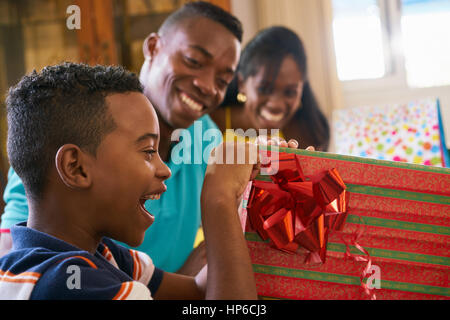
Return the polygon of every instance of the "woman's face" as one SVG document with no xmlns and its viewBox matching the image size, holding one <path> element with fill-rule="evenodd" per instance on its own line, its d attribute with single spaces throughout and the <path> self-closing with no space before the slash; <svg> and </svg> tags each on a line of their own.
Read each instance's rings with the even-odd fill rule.
<svg viewBox="0 0 450 320">
<path fill-rule="evenodd" d="M 247 96 L 247 100 L 245 104 L 246 114 L 252 122 L 255 129 L 282 129 L 288 122 L 299 108 L 303 89 L 304 80 L 297 64 L 291 56 L 286 56 L 282 62 L 275 81 L 265 78 L 265 69 L 263 66 L 256 75 L 248 77 L 244 82 L 240 84 L 240 91 Z"/>
</svg>

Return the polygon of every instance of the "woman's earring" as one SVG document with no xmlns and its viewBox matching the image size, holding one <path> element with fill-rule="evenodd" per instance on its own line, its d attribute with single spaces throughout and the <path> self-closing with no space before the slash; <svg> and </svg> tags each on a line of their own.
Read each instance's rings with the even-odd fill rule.
<svg viewBox="0 0 450 320">
<path fill-rule="evenodd" d="M 240 103 L 244 103 L 248 100 L 247 99 L 246 95 L 240 92 L 236 95 L 238 96 L 236 97 L 238 102 Z"/>
</svg>

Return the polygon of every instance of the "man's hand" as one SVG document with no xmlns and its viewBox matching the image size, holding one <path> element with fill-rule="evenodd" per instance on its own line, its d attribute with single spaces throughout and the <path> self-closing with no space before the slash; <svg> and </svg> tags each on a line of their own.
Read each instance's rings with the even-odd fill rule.
<svg viewBox="0 0 450 320">
<path fill-rule="evenodd" d="M 177 273 L 190 276 L 196 276 L 199 272 L 206 264 L 206 249 L 205 242 L 203 241 L 195 248 L 194 248 L 182 267 L 177 271 Z"/>
</svg>

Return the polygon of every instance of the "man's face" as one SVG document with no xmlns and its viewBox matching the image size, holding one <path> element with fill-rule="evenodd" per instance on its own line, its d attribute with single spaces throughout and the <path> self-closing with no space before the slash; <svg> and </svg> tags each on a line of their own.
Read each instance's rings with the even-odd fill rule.
<svg viewBox="0 0 450 320">
<path fill-rule="evenodd" d="M 174 128 L 187 128 L 196 120 L 215 109 L 222 102 L 228 85 L 232 79 L 238 63 L 240 52 L 240 44 L 236 37 L 222 25 L 212 20 L 202 17 L 187 19 L 176 25 L 164 36 L 151 35 L 146 42 L 149 50 L 144 49 L 148 63 L 141 71 L 141 79 L 145 88 L 145 94 L 151 101 L 165 121 Z"/>
<path fill-rule="evenodd" d="M 105 136 L 98 148 L 94 162 L 93 179 L 93 198 L 95 203 L 97 228 L 102 234 L 126 243 L 135 247 L 143 242 L 145 230 L 153 223 L 154 217 L 144 209 L 145 199 L 156 198 L 167 189 L 164 182 L 170 175 L 170 170 L 162 161 L 158 154 L 159 134 L 159 126 L 155 110 L 145 96 L 139 93 L 128 93 L 126 94 L 113 94 L 106 98 L 109 110 L 116 124 L 116 129 Z"/>
</svg>

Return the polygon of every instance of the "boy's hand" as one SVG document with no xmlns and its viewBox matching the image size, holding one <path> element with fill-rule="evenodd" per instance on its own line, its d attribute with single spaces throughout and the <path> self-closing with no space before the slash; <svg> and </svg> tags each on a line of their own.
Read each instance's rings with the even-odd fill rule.
<svg viewBox="0 0 450 320">
<path fill-rule="evenodd" d="M 269 139 L 267 136 L 258 136 L 255 142 L 256 144 L 263 145 L 271 145 L 288 148 L 294 148 L 294 149 L 298 148 L 299 144 L 297 140 L 293 139 L 291 139 L 288 141 L 278 137 L 273 137 Z M 315 148 L 312 146 L 308 146 L 305 150 L 311 151 L 315 151 Z"/>
<path fill-rule="evenodd" d="M 258 174 L 260 166 L 259 163 L 258 146 L 254 144 L 239 142 L 225 142 L 214 149 L 211 155 L 210 161 L 206 171 L 203 189 L 205 193 L 212 193 L 216 195 L 222 195 L 222 198 L 227 201 L 237 201 L 243 193 L 248 182 Z"/>
<path fill-rule="evenodd" d="M 298 148 L 298 142 L 292 139 L 287 142 L 284 139 L 276 138 L 269 139 L 259 136 L 255 144 L 240 142 L 227 142 L 223 143 L 214 149 L 211 155 L 211 161 L 206 170 L 204 186 L 206 183 L 209 188 L 215 189 L 214 193 L 222 190 L 224 194 L 233 195 L 236 200 L 239 200 L 245 189 L 249 180 L 255 178 L 259 172 L 260 167 L 258 151 L 258 145 L 261 144 L 273 145 L 281 147 Z M 310 146 L 306 150 L 314 151 L 314 147 Z"/>
<path fill-rule="evenodd" d="M 184 275 L 167 273 L 164 277 L 159 289 L 156 293 L 155 298 L 166 299 L 195 299 L 199 298 L 216 299 L 256 299 L 257 295 L 252 266 L 238 216 L 237 207 L 238 202 L 250 179 L 256 177 L 259 171 L 258 148 L 256 144 L 228 142 L 222 144 L 215 149 L 211 156 L 212 160 L 207 168 L 201 197 L 202 211 L 202 224 L 205 237 L 208 266 L 203 268 L 194 279 Z M 294 140 L 287 141 L 271 139 L 266 144 L 292 148 L 298 148 L 298 143 Z M 313 146 L 306 149 L 314 151 Z"/>
<path fill-rule="evenodd" d="M 208 266 L 207 270 L 206 299 L 256 299 L 257 295 L 252 266 L 247 246 L 239 219 L 237 209 L 239 201 L 249 181 L 259 173 L 259 164 L 258 145 L 254 144 L 238 142 L 225 142 L 214 149 L 206 172 L 201 196 L 202 212 L 202 223 L 205 236 Z M 298 148 L 298 143 L 293 140 L 288 142 L 279 140 L 269 143 L 294 148 Z"/>
<path fill-rule="evenodd" d="M 258 158 L 258 149 L 256 144 L 227 142 L 220 145 L 213 150 L 205 175 L 201 198 L 202 210 L 202 224 L 205 237 L 208 265 L 207 272 L 206 299 L 257 299 L 256 288 L 251 262 L 237 212 L 238 202 L 246 187 L 249 180 L 259 172 Z M 201 277 L 197 276 L 198 284 L 202 284 Z"/>
</svg>

